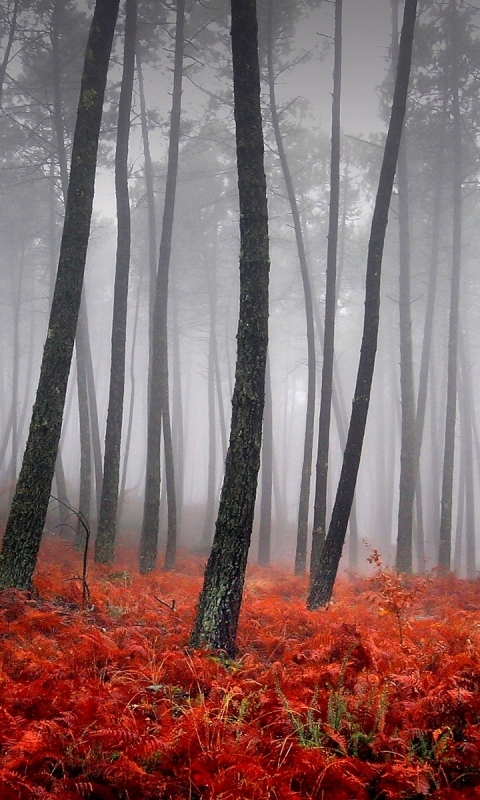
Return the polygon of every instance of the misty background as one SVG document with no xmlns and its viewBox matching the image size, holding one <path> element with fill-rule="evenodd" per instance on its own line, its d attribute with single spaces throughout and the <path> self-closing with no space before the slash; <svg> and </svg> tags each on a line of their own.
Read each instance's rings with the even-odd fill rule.
<svg viewBox="0 0 480 800">
<path fill-rule="evenodd" d="M 180 153 L 169 290 L 169 347 L 170 393 L 180 544 L 204 551 L 213 533 L 229 428 L 238 308 L 238 219 L 227 3 L 187 3 Z M 61 115 L 66 147 L 70 147 L 90 11 L 83 2 L 64 2 L 56 30 L 57 0 L 24 1 L 2 0 L 0 4 L 1 60 L 4 56 L 0 126 L 0 279 L 2 303 L 0 369 L 0 491 L 2 516 L 6 516 L 21 462 L 45 336 L 63 220 L 62 175 L 55 135 L 55 114 Z M 441 225 L 434 245 L 435 181 L 439 168 L 439 107 L 452 70 L 448 58 L 447 2 L 423 2 L 420 11 L 406 139 L 410 201 L 412 350 L 415 388 L 417 393 L 433 250 L 437 246 L 437 276 L 425 422 L 418 479 L 423 505 L 417 508 L 414 559 L 416 569 L 437 565 L 446 393 L 452 243 L 451 134 L 447 118 L 442 168 Z M 339 410 L 332 418 L 329 505 L 333 499 L 342 459 L 342 427 L 348 423 L 363 319 L 363 294 L 368 234 L 392 91 L 391 6 L 386 0 L 347 0 L 344 5 L 342 104 L 342 148 L 335 365 Z M 333 5 L 327 2 L 275 2 L 273 30 L 276 95 L 283 137 L 300 212 L 314 302 L 318 383 L 320 379 L 329 193 L 329 149 L 333 56 Z M 258 1 L 271 244 L 271 306 L 269 351 L 273 429 L 272 560 L 293 564 L 307 399 L 307 360 L 304 298 L 291 215 L 272 128 L 266 70 L 266 2 Z M 462 41 L 461 105 L 463 129 L 462 236 L 458 394 L 453 516 L 454 566 L 463 575 L 477 566 L 466 561 L 466 538 L 475 534 L 480 458 L 478 426 L 479 344 L 478 72 L 480 12 L 473 3 L 457 2 Z M 385 252 L 379 345 L 369 419 L 356 496 L 357 534 L 347 542 L 343 565 L 363 568 L 368 553 L 361 540 L 379 548 L 386 560 L 394 560 L 399 497 L 401 416 L 399 354 L 398 197 L 393 198 Z M 123 542 L 136 544 L 141 524 L 145 474 L 149 356 L 149 317 L 152 295 L 139 76 L 137 69 L 131 118 L 129 182 L 133 233 L 128 307 L 126 387 L 122 442 L 120 528 Z M 122 18 L 118 28 L 104 117 L 94 216 L 85 281 L 85 304 L 92 358 L 89 403 L 94 392 L 99 428 L 91 433 L 93 460 L 96 441 L 103 448 L 108 400 L 116 235 L 113 159 L 122 57 Z M 171 100 L 174 8 L 143 0 L 139 4 L 138 36 L 155 192 L 157 249 L 162 219 Z M 80 460 L 77 373 L 72 366 L 61 443 L 68 502 L 78 507 Z M 99 476 L 93 469 L 89 520 L 96 528 Z M 59 526 L 57 503 L 52 502 L 48 532 L 68 539 L 68 528 Z M 161 541 L 166 537 L 166 500 L 162 466 Z M 61 99 L 55 95 L 54 70 L 60 70 Z M 258 520 L 250 557 L 256 560 Z M 18 14 L 10 45 L 13 15 Z"/>
</svg>

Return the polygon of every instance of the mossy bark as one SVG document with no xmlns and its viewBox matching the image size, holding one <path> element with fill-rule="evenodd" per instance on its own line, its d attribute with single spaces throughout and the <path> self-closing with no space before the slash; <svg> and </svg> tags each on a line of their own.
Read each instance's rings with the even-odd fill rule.
<svg viewBox="0 0 480 800">
<path fill-rule="evenodd" d="M 327 604 L 331 596 L 342 552 L 356 485 L 368 412 L 378 338 L 381 266 L 390 204 L 406 107 L 417 4 L 417 0 L 406 0 L 392 109 L 372 221 L 367 260 L 365 311 L 360 357 L 349 428 L 340 477 L 328 532 L 315 572 L 312 576 L 307 603 L 309 608 L 314 609 Z"/>
<path fill-rule="evenodd" d="M 264 167 L 257 35 L 256 0 L 231 0 L 232 21 L 231 32 L 232 44 L 238 180 L 240 209 L 240 305 L 237 338 L 237 355 L 230 438 L 213 546 L 206 568 L 203 588 L 200 597 L 191 642 L 194 647 L 204 646 L 222 651 L 232 658 L 236 653 L 236 638 L 248 552 L 250 544 L 260 459 L 266 361 L 268 338 L 268 292 L 269 270 L 268 219 Z"/>
<path fill-rule="evenodd" d="M 115 160 L 115 179 L 117 210 L 117 244 L 111 346 L 111 360 L 109 398 L 106 427 L 103 478 L 100 512 L 95 545 L 95 562 L 112 565 L 114 559 L 120 472 L 120 457 L 124 399 L 126 348 L 127 314 L 131 240 L 131 225 L 128 180 L 128 156 L 135 59 L 137 0 L 127 0 L 126 5 L 123 73 L 120 92 Z"/>
<path fill-rule="evenodd" d="M 23 590 L 30 587 L 38 553 L 48 506 L 61 429 L 68 378 L 71 362 L 81 296 L 92 210 L 99 134 L 107 72 L 120 0 L 97 0 L 87 43 L 72 153 L 72 160 L 58 270 L 36 397 L 22 466 L 6 528 L 0 560 L 0 588 L 15 587 Z"/>
</svg>

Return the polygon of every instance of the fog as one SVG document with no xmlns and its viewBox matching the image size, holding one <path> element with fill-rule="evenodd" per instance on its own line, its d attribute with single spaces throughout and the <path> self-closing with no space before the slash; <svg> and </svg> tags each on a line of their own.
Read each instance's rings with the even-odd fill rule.
<svg viewBox="0 0 480 800">
<path fill-rule="evenodd" d="M 437 566 L 444 450 L 452 267 L 461 269 L 456 412 L 452 521 L 452 567 L 462 575 L 475 576 L 476 562 L 467 561 L 475 536 L 480 460 L 478 413 L 480 322 L 478 163 L 479 104 L 476 83 L 480 61 L 478 33 L 479 14 L 472 3 L 456 3 L 462 58 L 454 90 L 446 3 L 422 2 L 420 10 L 405 136 L 410 232 L 410 301 L 414 394 L 417 403 L 428 305 L 433 293 L 432 343 L 429 351 L 425 425 L 422 436 L 413 531 L 414 570 Z M 187 3 L 180 149 L 168 295 L 169 385 L 180 545 L 204 554 L 213 534 L 228 437 L 235 365 L 238 306 L 238 208 L 227 3 Z M 0 187 L 0 280 L 2 301 L 0 371 L 0 489 L 2 519 L 6 519 L 22 459 L 38 379 L 63 222 L 64 207 L 54 117 L 56 110 L 62 115 L 66 147 L 70 150 L 90 11 L 81 3 L 64 3 L 58 44 L 61 78 L 61 109 L 56 108 L 52 24 L 55 2 L 32 3 L 20 12 L 8 53 L 15 3 L 0 2 L 1 46 L 7 60 L 2 89 Z M 342 428 L 348 425 L 361 341 L 368 236 L 392 93 L 390 4 L 382 0 L 359 0 L 344 7 L 341 182 L 334 374 L 339 406 L 332 415 L 328 499 L 331 510 L 342 462 Z M 313 504 L 321 368 L 328 219 L 333 12 L 332 3 L 280 1 L 273 11 L 273 53 L 282 135 L 298 204 L 314 301 L 317 387 L 310 508 Z M 293 567 L 307 400 L 307 351 L 304 295 L 291 211 L 273 132 L 266 72 L 266 2 L 258 2 L 271 268 L 269 350 L 273 427 L 272 561 Z M 342 566 L 365 569 L 369 546 L 378 548 L 386 562 L 394 563 L 397 539 L 402 421 L 399 320 L 399 197 L 396 191 L 391 206 L 383 266 L 379 340 L 371 402 L 355 500 L 356 540 L 347 539 Z M 129 182 L 132 228 L 119 515 L 120 541 L 136 549 L 142 522 L 146 461 L 150 318 L 153 288 L 149 268 L 149 231 L 138 71 L 134 83 L 129 160 Z M 102 453 L 108 404 L 116 241 L 114 154 L 123 40 L 123 12 L 121 8 L 104 112 L 95 202 L 84 287 L 93 369 L 89 403 L 95 390 Z M 154 179 L 157 259 L 162 225 L 172 88 L 174 10 L 140 0 L 138 28 Z M 77 374 L 74 358 L 67 393 L 60 450 L 66 479 L 68 505 L 79 508 L 80 455 Z M 462 118 L 461 259 L 453 255 L 453 91 L 459 92 Z M 59 523 L 57 501 L 52 499 L 46 534 L 68 540 L 72 530 Z M 162 461 L 160 553 L 165 549 L 167 510 L 164 465 Z M 99 506 L 93 474 L 91 504 L 86 514 L 94 533 Z M 259 518 L 256 514 L 250 559 L 257 561 Z"/>
</svg>

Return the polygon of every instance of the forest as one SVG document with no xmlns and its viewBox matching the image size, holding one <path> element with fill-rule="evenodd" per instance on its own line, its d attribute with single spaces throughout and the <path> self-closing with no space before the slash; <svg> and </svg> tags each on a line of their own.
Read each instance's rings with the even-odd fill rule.
<svg viewBox="0 0 480 800">
<path fill-rule="evenodd" d="M 0 282 L 2 299 L 0 377 L 0 797 L 105 800 L 228 798 L 404 800 L 480 798 L 480 588 L 476 566 L 480 441 L 477 403 L 480 289 L 478 277 L 480 4 L 459 0 L 219 0 L 0 0 Z"/>
</svg>

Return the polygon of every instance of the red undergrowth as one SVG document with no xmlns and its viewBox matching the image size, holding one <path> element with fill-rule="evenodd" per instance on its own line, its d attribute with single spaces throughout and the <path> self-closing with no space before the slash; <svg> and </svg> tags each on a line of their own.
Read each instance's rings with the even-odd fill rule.
<svg viewBox="0 0 480 800">
<path fill-rule="evenodd" d="M 187 645 L 202 575 L 201 562 L 182 556 L 178 571 L 141 576 L 135 571 L 133 554 L 124 552 L 113 570 L 90 566 L 88 579 L 91 595 L 89 608 L 81 609 L 81 584 L 72 578 L 79 573 L 80 558 L 63 544 L 45 542 L 32 596 L 9 590 L 0 594 L 0 797 L 6 800 L 29 798 L 83 798 L 87 800 L 212 799 L 317 798 L 321 800 L 367 800 L 480 798 L 480 584 L 451 578 L 411 579 L 407 586 L 378 566 L 375 579 L 341 579 L 329 609 L 310 613 L 305 607 L 306 581 L 279 570 L 249 569 L 240 629 L 238 661 L 224 663 L 209 652 L 194 652 Z"/>
</svg>

